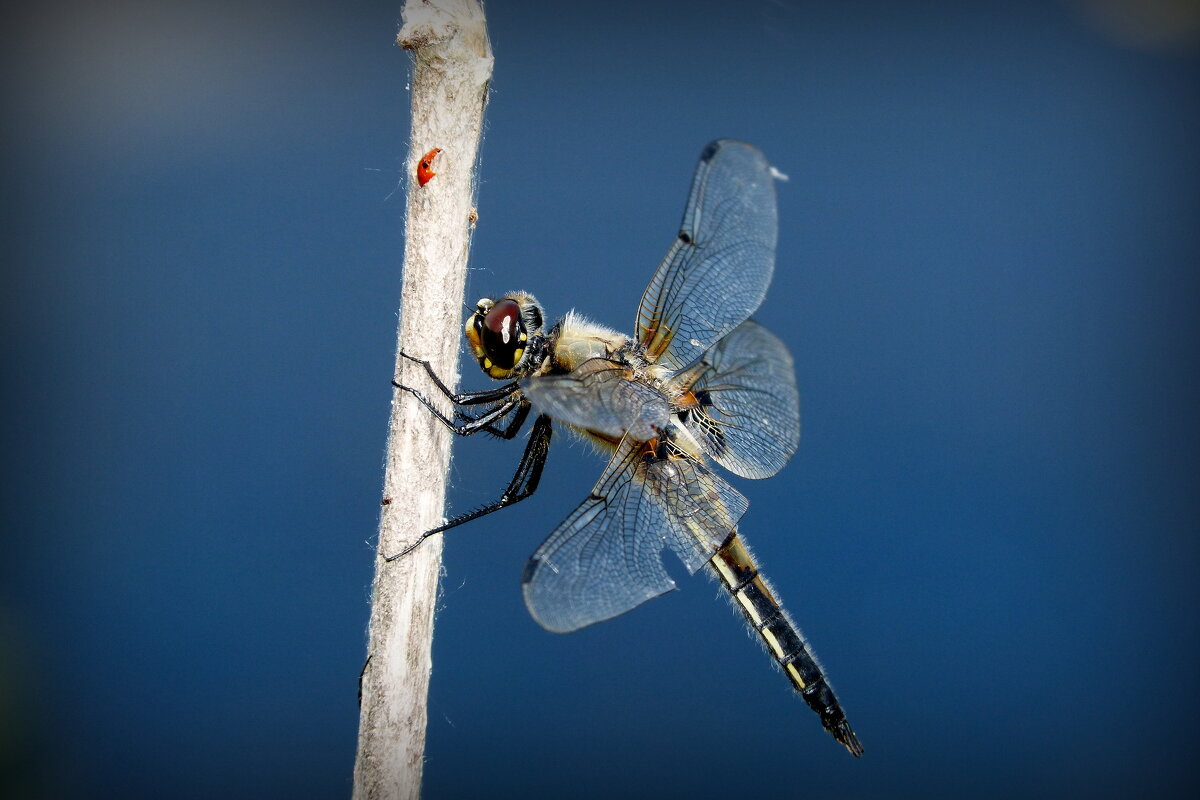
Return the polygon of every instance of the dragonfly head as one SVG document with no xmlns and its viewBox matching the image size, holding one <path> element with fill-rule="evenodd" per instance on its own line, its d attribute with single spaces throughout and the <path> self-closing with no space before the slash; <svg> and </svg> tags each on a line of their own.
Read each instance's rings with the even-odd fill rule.
<svg viewBox="0 0 1200 800">
<path fill-rule="evenodd" d="M 515 291 L 496 300 L 485 298 L 479 300 L 475 310 L 465 322 L 465 335 L 482 370 L 496 380 L 508 380 L 523 377 L 533 373 L 540 365 L 541 359 L 534 356 L 544 348 L 534 346 L 542 337 L 544 318 L 541 306 L 531 294 Z"/>
</svg>

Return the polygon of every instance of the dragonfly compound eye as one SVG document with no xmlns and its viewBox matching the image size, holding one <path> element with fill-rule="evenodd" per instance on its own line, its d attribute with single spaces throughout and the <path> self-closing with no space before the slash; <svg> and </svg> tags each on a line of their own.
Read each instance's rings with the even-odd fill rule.
<svg viewBox="0 0 1200 800">
<path fill-rule="evenodd" d="M 495 368 L 506 371 L 514 368 L 520 361 L 524 353 L 527 338 L 519 304 L 515 300 L 507 299 L 498 302 L 484 315 L 482 327 L 479 332 L 485 357 L 483 364 L 486 371 Z"/>
</svg>

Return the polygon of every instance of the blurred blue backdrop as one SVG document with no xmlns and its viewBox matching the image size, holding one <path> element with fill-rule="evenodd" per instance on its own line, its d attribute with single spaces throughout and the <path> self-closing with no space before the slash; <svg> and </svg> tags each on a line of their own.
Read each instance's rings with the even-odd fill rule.
<svg viewBox="0 0 1200 800">
<path fill-rule="evenodd" d="M 561 5 L 495 1 L 487 7 L 497 66 L 487 121 L 468 299 L 519 287 L 536 292 L 553 317 L 573 307 L 628 330 L 643 287 L 674 234 L 696 158 L 707 141 L 727 135 L 757 144 L 791 180 L 778 186 L 782 229 L 774 288 L 757 317 L 791 344 L 802 391 L 804 434 L 798 457 L 771 482 L 733 481 L 752 501 L 742 529 L 830 672 L 867 754 L 856 762 L 823 732 L 708 581 L 700 578 L 629 615 L 568 637 L 546 634 L 525 613 L 517 582 L 527 554 L 588 491 L 603 463 L 587 448 L 560 438 L 539 498 L 449 536 L 434 658 L 426 775 L 427 797 L 727 797 L 737 793 L 824 797 L 1195 796 L 1197 729 L 1197 272 L 1200 256 L 1200 52 L 1185 20 L 1127 14 L 1117 2 L 1004 3 L 612 2 Z M 5 466 L 0 602 L 0 794 L 15 797 L 346 797 L 350 791 L 400 279 L 408 104 L 408 56 L 392 44 L 401 3 L 53 2 L 6 12 L 3 91 Z M 497 495 L 521 446 L 469 440 L 457 447 L 450 508 L 463 510 Z M 490 383 L 464 359 L 465 387 Z"/>
</svg>

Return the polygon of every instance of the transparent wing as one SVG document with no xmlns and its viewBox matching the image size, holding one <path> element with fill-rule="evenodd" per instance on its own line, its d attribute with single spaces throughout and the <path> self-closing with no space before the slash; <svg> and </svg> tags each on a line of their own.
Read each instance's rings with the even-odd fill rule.
<svg viewBox="0 0 1200 800">
<path fill-rule="evenodd" d="M 664 395 L 656 389 L 640 381 L 634 381 L 628 368 L 603 358 L 589 359 L 567 375 L 530 378 L 520 382 L 521 391 L 539 410 L 557 421 L 603 434 L 618 440 L 627 433 L 633 438 L 642 441 L 650 440 L 668 425 L 671 413 L 670 403 Z"/>
<path fill-rule="evenodd" d="M 706 354 L 702 360 L 679 377 L 684 386 L 689 386 L 696 403 L 683 417 L 684 423 L 710 457 L 735 474 L 748 478 L 765 478 L 776 474 L 796 452 L 800 434 L 799 399 L 792 359 L 785 343 L 760 325 L 747 319 Z"/>
<path fill-rule="evenodd" d="M 679 235 L 655 273 L 642 298 L 636 323 L 639 339 L 651 358 L 676 370 L 689 365 L 754 312 L 761 303 L 772 276 L 777 236 L 777 212 L 772 170 L 764 155 L 753 146 L 734 140 L 719 140 L 707 146 L 697 167 Z"/>
<path fill-rule="evenodd" d="M 647 454 L 645 445 L 625 437 L 590 495 L 545 541 L 527 563 L 522 581 L 526 605 L 536 621 L 551 632 L 569 632 L 616 616 L 676 587 L 662 564 L 661 550 L 668 546 L 692 573 L 699 569 L 729 537 L 748 505 L 744 497 L 721 479 L 690 458 Z"/>
<path fill-rule="evenodd" d="M 691 575 L 699 570 L 729 538 L 748 506 L 747 499 L 721 478 L 697 461 L 680 453 L 663 457 L 644 457 L 642 465 L 645 470 L 647 492 L 666 508 L 668 520 L 665 541 Z"/>
</svg>

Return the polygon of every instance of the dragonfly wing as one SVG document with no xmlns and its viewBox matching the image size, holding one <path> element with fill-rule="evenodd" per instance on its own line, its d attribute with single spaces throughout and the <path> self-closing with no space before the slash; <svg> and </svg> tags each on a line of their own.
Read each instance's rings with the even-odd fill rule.
<svg viewBox="0 0 1200 800">
<path fill-rule="evenodd" d="M 696 405 L 686 411 L 684 423 L 710 457 L 735 474 L 748 478 L 765 478 L 776 474 L 796 452 L 800 435 L 799 398 L 792 359 L 785 344 L 761 325 L 748 320 L 723 339 L 680 379 L 695 396 Z"/>
<path fill-rule="evenodd" d="M 647 452 L 644 444 L 625 437 L 590 495 L 545 541 L 527 563 L 522 581 L 526 605 L 536 621 L 551 632 L 569 632 L 616 616 L 676 587 L 662 564 L 661 550 L 668 546 L 692 573 L 709 560 L 730 534 L 748 505 L 743 497 L 721 479 L 690 458 L 659 457 Z"/>
<path fill-rule="evenodd" d="M 652 439 L 670 423 L 671 404 L 660 391 L 640 381 L 634 381 L 628 368 L 606 359 L 596 358 L 585 362 L 569 374 L 526 379 L 519 384 L 523 394 L 543 413 L 562 423 L 597 432 L 618 440 L 627 433 L 634 439 L 645 441 Z"/>
<path fill-rule="evenodd" d="M 667 511 L 667 544 L 692 575 L 703 567 L 729 538 L 748 506 L 747 499 L 716 474 L 691 457 L 671 455 L 664 458 L 645 459 L 643 464 L 646 474 L 647 489 Z"/>
<path fill-rule="evenodd" d="M 553 632 L 569 632 L 616 616 L 676 587 L 661 563 L 662 532 L 668 527 L 663 507 L 644 491 L 646 485 L 638 474 L 639 460 L 637 444 L 627 437 L 614 454 L 590 496 L 555 529 L 529 559 L 522 580 L 524 597 L 530 613 L 541 626 Z"/>
<path fill-rule="evenodd" d="M 689 365 L 758 309 L 766 292 L 773 270 L 778 227 L 773 171 L 762 152 L 736 140 L 719 140 L 706 147 L 697 168 L 678 236 L 658 268 L 642 298 L 636 323 L 638 337 L 650 357 L 676 370 Z"/>
</svg>

